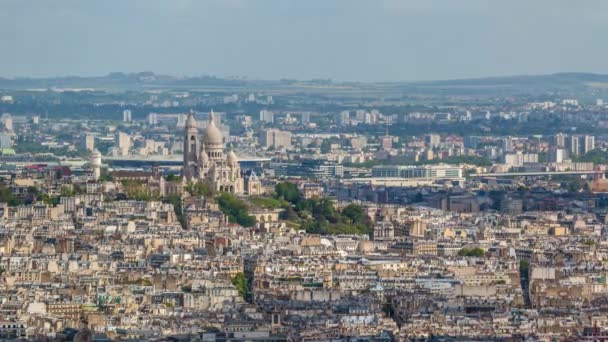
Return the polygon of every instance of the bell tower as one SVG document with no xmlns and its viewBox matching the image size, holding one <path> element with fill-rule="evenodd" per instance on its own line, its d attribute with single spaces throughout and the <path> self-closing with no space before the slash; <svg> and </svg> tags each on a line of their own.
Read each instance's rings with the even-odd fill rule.
<svg viewBox="0 0 608 342">
<path fill-rule="evenodd" d="M 195 119 L 192 110 L 188 116 L 185 128 L 184 136 L 183 161 L 183 175 L 186 179 L 199 178 L 198 161 L 200 146 L 197 123 Z"/>
</svg>

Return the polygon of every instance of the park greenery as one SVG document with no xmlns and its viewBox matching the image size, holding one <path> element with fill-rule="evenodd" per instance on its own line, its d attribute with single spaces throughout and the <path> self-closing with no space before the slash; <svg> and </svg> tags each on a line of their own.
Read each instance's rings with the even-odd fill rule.
<svg viewBox="0 0 608 342">
<path fill-rule="evenodd" d="M 372 224 L 371 220 L 360 205 L 354 204 L 349 204 L 341 210 L 337 209 L 334 202 L 330 199 L 326 198 L 317 198 L 305 199 L 296 185 L 288 182 L 282 182 L 275 185 L 275 199 L 285 201 L 290 204 L 285 207 L 285 217 L 286 219 L 297 223 L 309 233 L 320 234 L 371 234 Z"/>
<path fill-rule="evenodd" d="M 219 206 L 220 210 L 228 217 L 229 222 L 236 223 L 242 226 L 246 227 L 250 227 L 254 226 L 256 221 L 254 217 L 248 214 L 248 210 L 249 208 L 247 204 L 236 196 L 230 193 L 225 192 L 216 197 L 216 202 Z"/>
<path fill-rule="evenodd" d="M 199 180 L 195 182 L 191 181 L 188 181 L 185 186 L 185 190 L 192 196 L 197 197 L 212 197 L 216 194 L 215 190 L 210 182 L 205 180 Z"/>
<path fill-rule="evenodd" d="M 251 291 L 247 279 L 244 274 L 245 273 L 239 272 L 231 279 L 232 283 L 236 288 L 237 289 L 240 296 L 246 301 L 250 302 L 252 298 L 251 297 Z"/>
</svg>

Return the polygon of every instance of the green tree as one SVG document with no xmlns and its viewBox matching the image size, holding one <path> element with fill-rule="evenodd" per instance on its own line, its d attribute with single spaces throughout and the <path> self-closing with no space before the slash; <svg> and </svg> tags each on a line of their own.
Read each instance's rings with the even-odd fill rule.
<svg viewBox="0 0 608 342">
<path fill-rule="evenodd" d="M 240 296 L 246 301 L 251 301 L 251 292 L 249 284 L 246 277 L 245 277 L 244 273 L 240 272 L 239 271 L 232 279 L 232 283 L 236 288 L 238 291 Z"/>
<path fill-rule="evenodd" d="M 178 176 L 174 174 L 169 174 L 165 177 L 166 179 L 166 181 L 171 181 L 169 182 L 177 181 L 181 181 L 181 177 Z"/>
<path fill-rule="evenodd" d="M 328 139 L 324 139 L 322 143 L 321 142 L 320 151 L 321 153 L 326 154 L 330 152 L 331 150 L 331 141 Z"/>
<path fill-rule="evenodd" d="M 477 247 L 473 248 L 465 248 L 461 249 L 458 253 L 459 256 L 472 257 L 482 257 L 485 255 L 485 251 L 480 248 Z"/>
<path fill-rule="evenodd" d="M 227 216 L 230 222 L 237 223 L 245 227 L 251 227 L 255 225 L 255 217 L 248 214 L 248 207 L 245 202 L 240 199 L 234 195 L 230 193 L 223 193 L 216 198 L 216 203 L 217 202 L 219 206 L 221 211 Z"/>
<path fill-rule="evenodd" d="M 275 194 L 276 198 L 285 200 L 293 204 L 298 204 L 302 199 L 302 195 L 300 191 L 295 184 L 288 182 L 280 182 L 275 185 Z"/>
</svg>

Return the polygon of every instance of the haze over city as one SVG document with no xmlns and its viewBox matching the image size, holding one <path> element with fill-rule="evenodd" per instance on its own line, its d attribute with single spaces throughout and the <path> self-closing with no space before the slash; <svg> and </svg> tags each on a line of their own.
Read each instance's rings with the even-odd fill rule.
<svg viewBox="0 0 608 342">
<path fill-rule="evenodd" d="M 228 0 L 193 1 L 189 0 L 166 1 L 162 0 L 51 1 L 5 0 L 0 2 L 0 30 L 2 37 L 0 76 L 9 77 L 90 76 L 118 72 L 150 71 L 163 74 L 189 76 L 212 75 L 271 79 L 292 78 L 301 79 L 328 78 L 345 81 L 413 81 L 566 72 L 608 73 L 605 57 L 608 53 L 608 45 L 603 43 L 608 32 L 608 2 L 599 0 L 581 2 L 546 0 L 533 1 L 517 0 L 503 1 L 491 0 L 449 1 L 445 0 L 311 1 L 277 0 L 262 1 Z"/>
</svg>

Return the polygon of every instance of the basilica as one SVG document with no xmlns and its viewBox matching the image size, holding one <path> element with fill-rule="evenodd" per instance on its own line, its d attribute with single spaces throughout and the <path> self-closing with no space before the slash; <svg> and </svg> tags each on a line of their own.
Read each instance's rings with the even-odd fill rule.
<svg viewBox="0 0 608 342">
<path fill-rule="evenodd" d="M 228 192 L 238 194 L 244 193 L 244 182 L 236 155 L 232 149 L 226 155 L 223 148 L 224 145 L 222 133 L 215 123 L 215 116 L 212 110 L 210 114 L 209 122 L 206 128 L 204 129 L 202 143 L 200 140 L 198 126 L 192 112 L 188 116 L 185 129 L 183 155 L 183 173 L 184 179 L 189 181 L 206 180 L 210 182 L 218 192 Z"/>
</svg>

